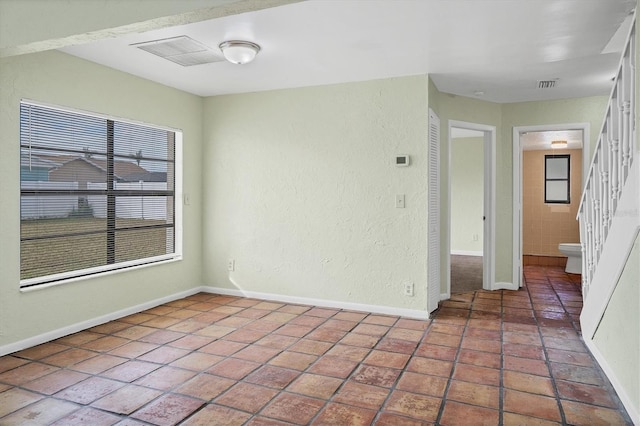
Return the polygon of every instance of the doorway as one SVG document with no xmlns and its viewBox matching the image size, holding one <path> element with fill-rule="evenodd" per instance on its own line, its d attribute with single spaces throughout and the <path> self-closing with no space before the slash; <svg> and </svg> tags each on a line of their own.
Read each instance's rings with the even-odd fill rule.
<svg viewBox="0 0 640 426">
<path fill-rule="evenodd" d="M 442 298 L 450 298 L 452 293 L 477 289 L 495 290 L 495 151 L 496 131 L 494 126 L 458 121 L 449 119 L 448 128 L 448 197 L 447 236 L 444 249 L 446 292 Z M 473 154 L 468 156 L 466 150 L 471 150 Z"/>
<path fill-rule="evenodd" d="M 483 289 L 483 282 L 484 200 L 484 132 L 480 131 L 456 127 L 451 127 L 450 158 L 450 216 L 451 220 L 450 235 L 450 269 L 451 295 Z"/>
<path fill-rule="evenodd" d="M 555 266 L 554 258 L 561 254 L 556 250 L 559 241 L 543 240 L 542 229 L 549 229 L 555 237 L 560 235 L 561 242 L 579 242 L 579 235 L 573 227 L 577 229 L 576 214 L 589 165 L 590 155 L 589 123 L 567 123 L 569 124 L 514 127 L 513 134 L 513 185 L 514 189 L 513 222 L 513 282 L 521 286 L 523 281 L 523 267 L 525 263 L 538 262 L 548 266 Z M 545 184 L 544 165 L 538 164 L 538 170 L 526 170 L 525 163 L 525 150 L 528 158 L 527 162 L 539 160 L 543 162 L 545 157 L 568 155 L 573 156 L 574 171 L 581 169 L 580 173 L 574 177 L 570 197 L 570 203 L 559 203 L 547 202 L 542 188 Z M 553 141 L 568 143 L 557 150 L 551 148 Z M 541 241 L 531 241 L 534 236 Z M 535 222 L 546 221 L 544 224 Z M 540 186 L 536 187 L 538 181 Z"/>
</svg>

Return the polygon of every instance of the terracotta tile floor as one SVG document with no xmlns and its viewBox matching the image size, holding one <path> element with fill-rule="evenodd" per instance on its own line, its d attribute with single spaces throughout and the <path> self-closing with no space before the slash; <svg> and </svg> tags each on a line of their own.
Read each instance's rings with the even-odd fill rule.
<svg viewBox="0 0 640 426">
<path fill-rule="evenodd" d="M 472 425 L 631 424 L 613 389 L 581 341 L 578 318 L 582 304 L 578 280 L 556 267 L 525 267 L 526 287 L 518 291 L 475 292 L 457 295 L 442 304 L 433 321 L 420 321 L 388 316 L 208 294 L 198 294 L 0 358 L 0 425 L 120 425 L 273 425 L 296 424 L 331 425 Z"/>
</svg>

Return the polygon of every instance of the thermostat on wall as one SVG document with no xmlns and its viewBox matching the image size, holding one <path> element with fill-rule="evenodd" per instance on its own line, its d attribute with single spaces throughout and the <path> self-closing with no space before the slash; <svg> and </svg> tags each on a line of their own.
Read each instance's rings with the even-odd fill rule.
<svg viewBox="0 0 640 426">
<path fill-rule="evenodd" d="M 395 165 L 399 167 L 409 166 L 410 159 L 409 155 L 397 155 L 395 158 Z"/>
</svg>

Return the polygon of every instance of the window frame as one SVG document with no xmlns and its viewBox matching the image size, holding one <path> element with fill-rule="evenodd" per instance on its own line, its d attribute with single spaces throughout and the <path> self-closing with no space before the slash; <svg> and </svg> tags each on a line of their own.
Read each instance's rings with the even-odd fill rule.
<svg viewBox="0 0 640 426">
<path fill-rule="evenodd" d="M 96 118 L 103 120 L 107 123 L 117 122 L 145 127 L 173 133 L 173 159 L 174 167 L 173 210 L 173 252 L 161 255 L 102 265 L 70 271 L 39 276 L 34 278 L 20 279 L 20 291 L 28 291 L 112 274 L 155 265 L 182 260 L 183 238 L 183 215 L 182 190 L 183 158 L 182 154 L 183 138 L 183 133 L 180 129 L 104 114 L 50 104 L 24 98 L 20 100 L 19 106 L 28 105 Z M 19 180 L 21 205 L 23 192 L 29 192 L 22 190 L 22 175 Z M 22 156 L 22 140 L 20 135 L 19 140 L 20 151 L 18 155 Z M 20 253 L 22 250 L 22 234 L 20 234 Z M 107 194 L 109 185 L 107 179 Z M 20 212 L 20 219 L 22 222 L 22 216 Z M 115 154 L 111 151 L 111 157 Z"/>
<path fill-rule="evenodd" d="M 545 162 L 544 175 L 544 204 L 571 204 L 571 154 L 546 154 L 544 157 Z M 566 178 L 548 178 L 548 160 L 552 160 L 555 159 L 566 159 Z M 567 193 L 566 194 L 566 198 L 562 199 L 549 199 L 547 190 L 549 182 L 566 182 Z"/>
</svg>

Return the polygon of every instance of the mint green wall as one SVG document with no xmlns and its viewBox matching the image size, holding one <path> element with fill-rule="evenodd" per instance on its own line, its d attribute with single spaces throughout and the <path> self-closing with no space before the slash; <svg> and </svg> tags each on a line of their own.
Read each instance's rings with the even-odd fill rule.
<svg viewBox="0 0 640 426">
<path fill-rule="evenodd" d="M 2 134 L 0 141 L 0 284 L 0 346 L 18 341 L 193 288 L 201 284 L 201 209 L 200 200 L 202 99 L 182 92 L 58 52 L 53 51 L 1 59 L 0 65 L 0 127 Z M 66 284 L 25 292 L 19 290 L 20 258 L 19 103 L 22 98 L 165 126 L 182 129 L 184 136 L 184 188 L 191 196 L 191 204 L 184 207 L 184 260 L 122 272 L 96 278 L 89 278 Z"/>
<path fill-rule="evenodd" d="M 497 181 L 498 193 L 505 195 L 500 197 L 498 208 L 500 215 L 497 219 L 503 227 L 504 235 L 509 237 L 501 240 L 497 247 L 500 252 L 498 258 L 504 262 L 502 268 L 496 267 L 505 276 L 512 273 L 512 255 L 513 251 L 512 232 L 512 209 L 513 203 L 512 196 L 513 186 L 512 175 L 513 127 L 585 122 L 590 124 L 590 143 L 592 151 L 595 146 L 602 124 L 608 100 L 607 96 L 581 98 L 549 101 L 515 103 L 503 105 L 502 126 L 500 137 L 502 141 L 503 161 L 501 165 L 502 169 Z"/>
<path fill-rule="evenodd" d="M 209 285 L 258 292 L 418 310 L 426 313 L 427 171 L 427 77 L 421 76 L 206 98 L 204 114 L 204 218 L 204 280 Z M 410 167 L 395 167 L 395 154 L 410 154 Z M 408 282 L 415 283 L 415 298 L 402 295 L 402 285 Z M 406 209 L 395 209 L 395 194 L 406 194 Z M 235 259 L 235 271 L 228 273 L 227 259 Z"/>
<path fill-rule="evenodd" d="M 630 401 L 634 404 L 635 412 L 640 414 L 640 280 L 640 238 L 637 237 L 622 274 L 594 337 L 593 342 L 600 352 L 624 389 Z"/>
<path fill-rule="evenodd" d="M 428 83 L 428 98 L 429 108 L 435 111 L 440 111 L 440 104 L 439 99 L 441 95 L 431 78 L 429 78 Z"/>
<path fill-rule="evenodd" d="M 441 225 L 441 264 L 442 278 L 441 293 L 443 294 L 447 292 L 447 260 L 449 254 L 445 243 L 449 238 L 448 222 L 449 212 L 448 208 L 449 204 L 449 175 L 448 126 L 449 120 L 454 120 L 486 125 L 495 126 L 497 142 L 496 152 L 497 160 L 502 158 L 500 143 L 501 109 L 500 104 L 439 92 L 431 82 L 429 96 L 429 105 L 439 117 L 441 121 L 441 141 L 440 150 L 441 158 L 440 169 L 441 213 L 440 217 Z M 500 246 L 501 242 L 498 238 L 505 231 L 497 219 L 496 224 L 496 251 Z M 506 274 L 500 275 L 496 274 L 496 281 L 511 282 L 511 276 Z M 498 271 L 504 262 L 504 258 L 496 258 L 496 268 Z M 497 161 L 497 175 L 499 180 L 502 161 Z M 501 218 L 499 209 L 496 213 L 496 217 Z M 495 198 L 499 198 L 501 194 L 497 193 Z M 509 238 L 512 231 L 509 230 Z"/>
<path fill-rule="evenodd" d="M 484 142 L 482 137 L 476 138 L 458 138 L 452 139 L 451 156 L 451 252 L 461 251 L 466 252 L 483 252 L 483 222 L 482 218 L 484 213 Z M 475 233 L 477 240 L 472 239 Z"/>
<path fill-rule="evenodd" d="M 513 127 L 580 122 L 591 123 L 590 136 L 593 147 L 601 127 L 608 98 L 604 96 L 562 100 L 500 104 L 440 92 L 431 84 L 432 89 L 429 94 L 430 107 L 438 114 L 441 120 L 441 158 L 448 158 L 448 120 L 457 120 L 486 125 L 496 126 L 496 207 L 495 211 L 496 227 L 496 239 L 495 276 L 496 282 L 513 282 L 513 248 L 512 213 L 513 201 L 512 168 L 513 144 L 512 137 Z M 448 198 L 448 168 L 445 160 L 441 164 L 441 233 L 443 241 L 447 238 Z M 443 247 L 441 268 L 446 271 L 446 253 Z M 446 285 L 443 280 L 442 293 L 446 292 Z"/>
<path fill-rule="evenodd" d="M 503 138 L 512 139 L 512 127 L 585 122 L 590 123 L 590 147 L 592 153 L 595 148 L 599 133 L 602 127 L 605 112 L 608 102 L 608 96 L 597 96 L 592 97 L 546 101 L 503 104 L 503 125 L 502 134 Z"/>
</svg>

